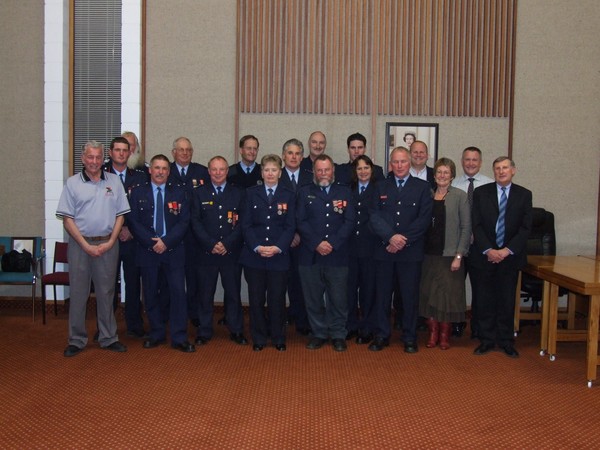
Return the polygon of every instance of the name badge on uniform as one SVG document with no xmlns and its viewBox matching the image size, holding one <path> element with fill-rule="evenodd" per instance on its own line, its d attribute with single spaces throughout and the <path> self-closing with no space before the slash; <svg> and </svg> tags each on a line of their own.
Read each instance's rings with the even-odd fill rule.
<svg viewBox="0 0 600 450">
<path fill-rule="evenodd" d="M 105 196 L 109 197 L 110 196 L 114 196 L 114 193 L 111 187 L 107 185 L 106 190 Z"/>
</svg>

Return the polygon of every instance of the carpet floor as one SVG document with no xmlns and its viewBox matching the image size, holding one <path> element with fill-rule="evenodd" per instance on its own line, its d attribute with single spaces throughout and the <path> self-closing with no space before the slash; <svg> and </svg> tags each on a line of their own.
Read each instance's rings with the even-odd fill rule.
<svg viewBox="0 0 600 450">
<path fill-rule="evenodd" d="M 539 355 L 539 326 L 526 326 L 515 344 L 522 357 L 513 360 L 498 352 L 476 357 L 472 353 L 476 343 L 467 336 L 453 339 L 451 350 L 425 349 L 426 332 L 419 334 L 419 354 L 405 354 L 396 331 L 390 346 L 378 353 L 351 342 L 346 353 L 336 353 L 330 345 L 313 351 L 304 348 L 307 339 L 289 330 L 287 352 L 278 352 L 270 346 L 258 353 L 230 341 L 225 327 L 215 325 L 216 337 L 192 354 L 183 354 L 166 345 L 155 349 L 143 349 L 141 340 L 125 337 L 124 322 L 119 313 L 120 340 L 128 346 L 128 352 L 119 354 L 103 350 L 91 341 L 81 354 L 67 359 L 62 354 L 67 342 L 67 313 L 50 314 L 46 327 L 25 311 L 0 309 L 0 448 L 146 449 L 151 448 L 245 449 L 530 448 L 599 448 L 600 386 L 585 387 L 585 343 L 559 343 L 556 362 Z M 94 318 L 87 321 L 90 336 L 95 332 Z"/>
</svg>

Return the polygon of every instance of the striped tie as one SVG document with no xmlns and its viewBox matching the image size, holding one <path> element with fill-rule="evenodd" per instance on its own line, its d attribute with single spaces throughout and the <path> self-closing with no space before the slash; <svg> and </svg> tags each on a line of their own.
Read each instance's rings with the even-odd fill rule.
<svg viewBox="0 0 600 450">
<path fill-rule="evenodd" d="M 501 187 L 502 192 L 499 204 L 499 214 L 497 223 L 496 242 L 498 247 L 502 248 L 504 244 L 505 232 L 505 220 L 507 200 L 506 187 Z"/>
</svg>

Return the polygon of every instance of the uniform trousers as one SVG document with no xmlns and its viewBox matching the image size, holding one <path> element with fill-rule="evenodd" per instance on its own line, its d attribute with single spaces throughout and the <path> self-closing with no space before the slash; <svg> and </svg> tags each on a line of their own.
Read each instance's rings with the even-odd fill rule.
<svg viewBox="0 0 600 450">
<path fill-rule="evenodd" d="M 132 240 L 124 242 L 120 242 L 119 259 L 117 263 L 117 278 L 118 280 L 119 268 L 122 263 L 123 271 L 123 280 L 125 288 L 125 319 L 128 331 L 135 332 L 143 332 L 144 328 L 142 314 L 140 269 L 136 264 L 136 240 Z M 115 302 L 115 310 L 118 300 L 118 294 L 115 290 L 114 298 Z"/>
<path fill-rule="evenodd" d="M 371 312 L 375 299 L 375 266 L 372 257 L 351 257 L 349 261 L 348 288 L 348 314 L 347 327 L 348 331 L 359 331 L 363 334 L 367 334 L 371 332 L 367 319 Z"/>
<path fill-rule="evenodd" d="M 150 266 L 141 266 L 142 283 L 147 316 L 150 326 L 149 336 L 151 340 L 160 341 L 166 341 L 166 325 L 168 321 L 172 346 L 179 345 L 187 341 L 187 310 L 185 286 L 185 270 L 183 266 L 170 264 L 168 253 L 158 254 L 158 264 Z M 161 279 L 167 281 L 169 302 L 168 316 L 164 315 L 161 303 L 161 289 L 165 289 L 163 285 L 158 286 Z"/>
<path fill-rule="evenodd" d="M 197 337 L 201 337 L 209 339 L 213 337 L 213 321 L 214 299 L 218 277 L 220 274 L 224 295 L 224 312 L 227 319 L 227 327 L 231 333 L 243 333 L 243 311 L 241 303 L 241 266 L 235 263 L 228 263 L 226 264 L 204 265 L 196 266 L 196 271 L 198 283 L 203 288 L 199 291 L 198 310 L 198 318 L 199 324 L 197 332 Z"/>
<path fill-rule="evenodd" d="M 118 257 L 119 253 L 119 243 L 115 242 L 112 248 L 100 256 L 96 257 L 91 256 L 84 251 L 75 240 L 71 239 L 68 248 L 70 291 L 69 324 L 69 344 L 81 348 L 85 347 L 88 341 L 85 321 L 86 317 L 87 303 L 90 293 L 91 281 L 94 285 L 97 308 L 97 319 L 99 335 L 98 340 L 101 347 L 107 347 L 118 340 L 116 322 L 113 309 L 113 301 Z M 103 242 L 93 241 L 87 241 L 93 245 L 98 245 Z"/>
<path fill-rule="evenodd" d="M 308 322 L 305 303 L 298 268 L 298 259 L 299 247 L 290 249 L 291 263 L 288 280 L 287 287 L 289 302 L 289 316 L 293 321 L 297 330 L 300 330 L 308 328 Z"/>
<path fill-rule="evenodd" d="M 251 268 L 244 265 L 244 275 L 248 285 L 250 320 L 250 329 L 253 343 L 257 345 L 266 345 L 269 331 L 273 345 L 285 344 L 285 318 L 286 290 L 288 275 L 288 271 L 279 271 Z M 267 307 L 266 312 L 268 319 L 265 315 L 265 303 Z"/>
<path fill-rule="evenodd" d="M 347 288 L 348 266 L 327 266 L 315 264 L 310 266 L 299 266 L 299 270 L 309 323 L 314 337 L 325 339 L 345 339 L 347 332 L 346 326 L 348 311 Z"/>
<path fill-rule="evenodd" d="M 404 343 L 412 343 L 417 341 L 416 329 L 419 303 L 419 289 L 421 274 L 421 261 L 398 262 L 377 260 L 375 264 L 376 270 L 376 299 L 369 322 L 371 329 L 375 336 L 385 339 L 389 339 L 391 332 L 390 318 L 392 295 L 394 288 L 394 278 L 398 282 L 402 303 L 403 312 L 402 317 L 402 339 Z"/>
</svg>

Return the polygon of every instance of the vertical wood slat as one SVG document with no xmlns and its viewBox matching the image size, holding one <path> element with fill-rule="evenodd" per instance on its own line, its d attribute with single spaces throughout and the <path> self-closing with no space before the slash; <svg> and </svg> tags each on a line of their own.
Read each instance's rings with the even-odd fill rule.
<svg viewBox="0 0 600 450">
<path fill-rule="evenodd" d="M 342 2 L 331 0 L 238 0 L 238 100 L 240 112 L 361 114 L 426 115 L 505 117 L 510 113 L 513 65 L 515 0 L 349 0 Z"/>
</svg>

